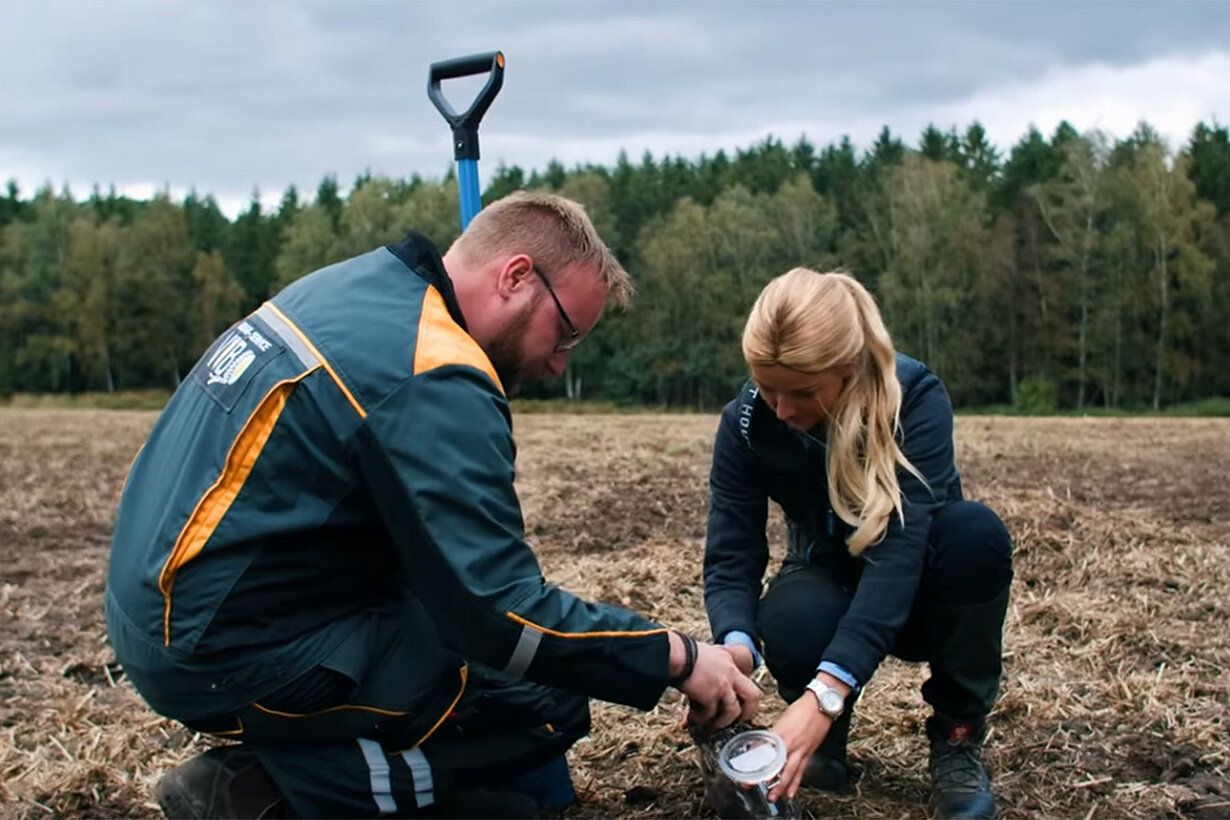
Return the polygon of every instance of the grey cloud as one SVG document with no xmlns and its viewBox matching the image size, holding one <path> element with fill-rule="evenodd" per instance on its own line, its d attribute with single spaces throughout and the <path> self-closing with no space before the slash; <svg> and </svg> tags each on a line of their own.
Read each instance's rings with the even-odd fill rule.
<svg viewBox="0 0 1230 820">
<path fill-rule="evenodd" d="M 1 171 L 85 183 L 165 182 L 232 197 L 245 196 L 254 184 L 274 192 L 293 182 L 309 190 L 329 170 L 345 182 L 367 167 L 378 173 L 439 175 L 450 163 L 447 128 L 425 97 L 427 64 L 438 59 L 499 48 L 509 57 L 505 87 L 482 126 L 483 162 L 499 158 L 529 166 L 552 151 L 575 158 L 577 147 L 616 144 L 650 134 L 672 135 L 676 143 L 720 148 L 733 135 L 762 133 L 771 123 L 889 121 L 902 109 L 938 108 L 1007 83 L 1028 81 L 1060 66 L 1096 62 L 1125 66 L 1153 57 L 1223 48 L 1230 25 L 1230 3 L 1143 3 L 495 2 L 367 2 L 163 3 L 115 0 L 86 3 L 0 1 L 0 156 L 18 157 L 29 166 Z M 459 82 L 446 85 L 450 98 L 462 105 L 474 89 Z M 534 145 L 533 161 L 509 150 Z M 835 133 L 810 135 L 819 142 L 838 137 Z"/>
</svg>

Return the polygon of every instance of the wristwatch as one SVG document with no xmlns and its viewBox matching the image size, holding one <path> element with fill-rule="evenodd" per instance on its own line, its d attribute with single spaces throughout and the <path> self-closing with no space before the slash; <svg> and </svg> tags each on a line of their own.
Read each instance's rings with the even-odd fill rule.
<svg viewBox="0 0 1230 820">
<path fill-rule="evenodd" d="M 805 687 L 816 696 L 820 711 L 835 720 L 841 716 L 844 710 L 844 704 L 845 698 L 839 690 L 830 686 L 818 678 L 814 678 Z"/>
</svg>

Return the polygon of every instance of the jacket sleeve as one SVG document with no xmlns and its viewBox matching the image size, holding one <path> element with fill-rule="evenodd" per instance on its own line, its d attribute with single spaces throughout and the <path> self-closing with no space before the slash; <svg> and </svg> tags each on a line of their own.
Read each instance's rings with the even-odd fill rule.
<svg viewBox="0 0 1230 820">
<path fill-rule="evenodd" d="M 430 612 L 445 642 L 458 653 L 506 673 L 647 710 L 658 701 L 667 683 L 669 645 L 664 628 L 624 609 L 588 602 L 545 582 L 536 558 L 524 539 L 522 514 L 514 486 L 514 450 L 506 401 L 486 375 L 469 366 L 447 365 L 411 377 L 369 413 L 359 438 L 359 457 L 376 504 L 404 560 L 412 591 Z"/>
<path fill-rule="evenodd" d="M 897 472 L 902 494 L 904 524 L 894 511 L 882 542 L 869 546 L 863 554 L 864 567 L 849 609 L 839 623 L 834 637 L 819 660 L 835 663 L 850 671 L 861 685 L 866 684 L 891 647 L 909 615 L 921 579 L 927 542 L 935 512 L 945 504 L 956 474 L 953 447 L 953 415 L 949 398 L 940 380 L 928 371 L 908 393 L 902 409 L 902 448 L 906 457 L 927 481 L 926 486 L 911 473 L 899 468 Z"/>
<path fill-rule="evenodd" d="M 740 434 L 738 424 L 739 403 L 733 401 L 723 412 L 715 441 L 710 477 L 710 501 L 704 559 L 705 602 L 714 639 L 720 644 L 728 633 L 737 630 L 756 637 L 756 613 L 762 581 L 768 560 L 766 530 L 768 495 L 754 464 L 754 455 Z"/>
</svg>

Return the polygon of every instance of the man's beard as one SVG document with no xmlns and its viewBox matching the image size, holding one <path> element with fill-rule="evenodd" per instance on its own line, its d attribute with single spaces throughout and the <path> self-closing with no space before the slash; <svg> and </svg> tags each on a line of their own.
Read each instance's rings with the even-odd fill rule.
<svg viewBox="0 0 1230 820">
<path fill-rule="evenodd" d="M 524 350 L 525 332 L 539 300 L 535 300 L 519 314 L 511 319 L 507 325 L 488 346 L 486 353 L 503 387 L 506 396 L 511 397 L 517 393 L 525 376 L 524 369 L 525 357 Z"/>
</svg>

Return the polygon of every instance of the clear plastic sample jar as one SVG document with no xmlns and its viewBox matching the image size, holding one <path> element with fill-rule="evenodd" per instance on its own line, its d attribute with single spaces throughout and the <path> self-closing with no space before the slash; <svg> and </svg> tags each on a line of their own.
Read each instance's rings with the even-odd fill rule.
<svg viewBox="0 0 1230 820">
<path fill-rule="evenodd" d="M 737 785 L 755 787 L 739 789 L 741 801 L 752 816 L 781 817 L 777 804 L 768 801 L 767 795 L 783 768 L 787 758 L 786 744 L 779 735 L 767 730 L 749 730 L 730 738 L 721 748 L 718 755 L 718 763 L 725 776 Z"/>
</svg>

